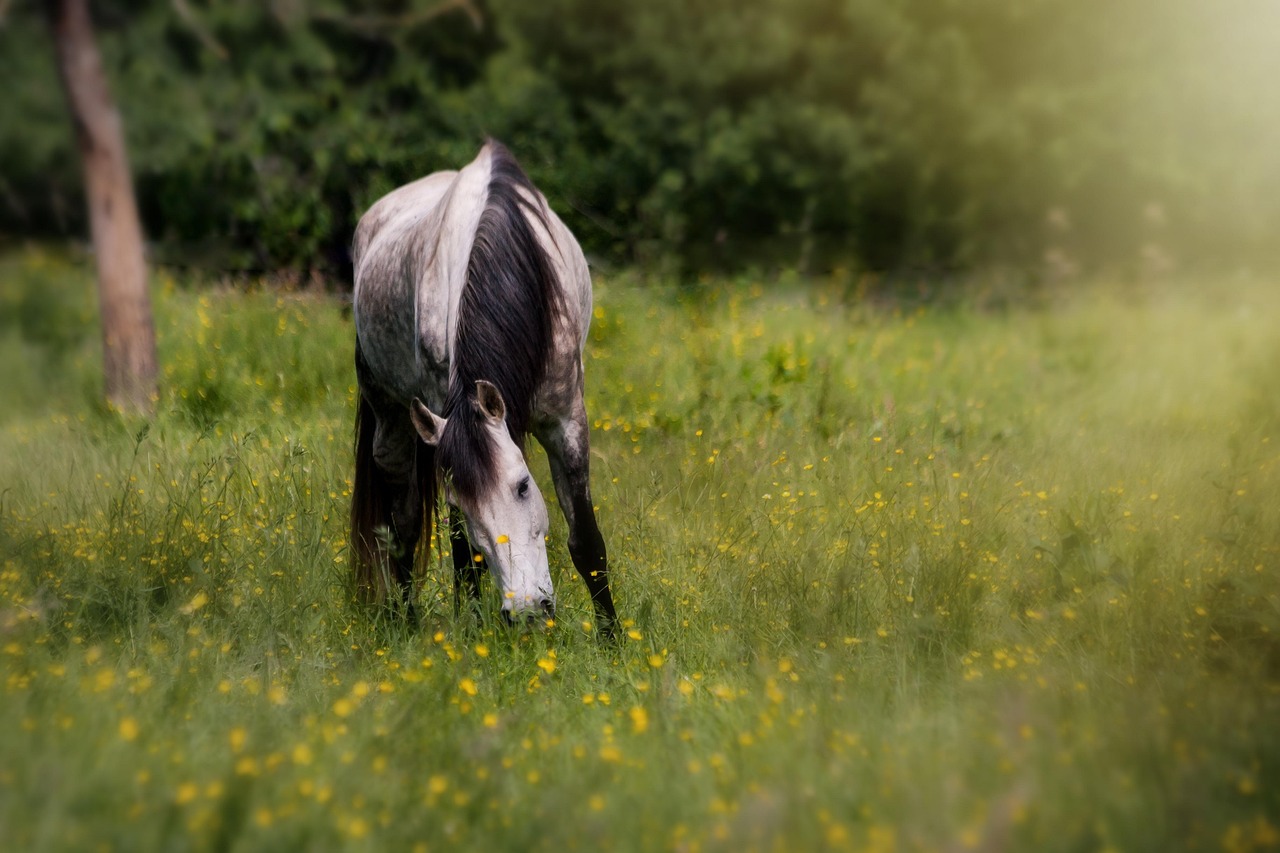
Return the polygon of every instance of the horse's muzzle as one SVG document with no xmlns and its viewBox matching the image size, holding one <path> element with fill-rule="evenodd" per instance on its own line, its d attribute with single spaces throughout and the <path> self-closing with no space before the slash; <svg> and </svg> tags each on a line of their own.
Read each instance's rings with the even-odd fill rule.
<svg viewBox="0 0 1280 853">
<path fill-rule="evenodd" d="M 513 626 L 532 623 L 542 620 L 554 618 L 555 610 L 554 600 L 548 597 L 543 597 L 534 602 L 530 602 L 531 606 L 527 606 L 518 610 L 504 607 L 501 611 L 502 617 L 507 624 Z"/>
</svg>

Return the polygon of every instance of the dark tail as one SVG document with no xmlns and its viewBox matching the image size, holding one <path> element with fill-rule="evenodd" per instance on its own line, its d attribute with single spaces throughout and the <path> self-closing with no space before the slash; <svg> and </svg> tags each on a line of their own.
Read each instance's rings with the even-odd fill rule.
<svg viewBox="0 0 1280 853">
<path fill-rule="evenodd" d="M 364 603 L 380 603 L 388 600 L 388 591 L 398 585 L 407 592 L 411 582 L 411 554 L 402 562 L 389 551 L 388 528 L 390 521 L 387 480 L 374 461 L 373 450 L 375 419 L 373 408 L 361 394 L 358 406 L 355 429 L 355 471 L 352 491 L 350 544 L 357 596 Z M 415 478 L 419 497 L 422 504 L 422 528 L 412 540 L 415 545 L 422 545 L 424 553 L 429 555 L 435 527 L 437 477 L 434 448 L 420 441 L 417 445 Z"/>
</svg>

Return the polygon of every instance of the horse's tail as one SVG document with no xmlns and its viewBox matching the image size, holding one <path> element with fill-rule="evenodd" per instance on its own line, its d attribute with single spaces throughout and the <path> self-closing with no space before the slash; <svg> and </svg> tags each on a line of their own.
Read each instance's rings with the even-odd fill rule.
<svg viewBox="0 0 1280 853">
<path fill-rule="evenodd" d="M 354 435 L 355 467 L 352 490 L 350 529 L 350 555 L 352 560 L 357 594 L 362 601 L 380 601 L 385 598 L 387 583 L 386 549 L 379 538 L 378 526 L 386 524 L 387 514 L 385 477 L 374 461 L 375 414 L 372 406 L 361 393 L 358 400 Z"/>
</svg>

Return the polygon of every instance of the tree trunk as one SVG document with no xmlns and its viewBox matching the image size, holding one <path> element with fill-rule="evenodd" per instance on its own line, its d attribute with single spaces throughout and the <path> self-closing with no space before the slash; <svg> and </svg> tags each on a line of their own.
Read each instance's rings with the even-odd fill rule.
<svg viewBox="0 0 1280 853">
<path fill-rule="evenodd" d="M 94 36 L 87 0 L 47 0 L 60 76 L 67 97 L 83 165 L 93 245 L 96 258 L 103 339 L 105 393 L 109 402 L 119 409 L 152 414 L 157 394 L 157 357 L 141 229 L 125 147 L 121 117 L 111 97 Z"/>
</svg>

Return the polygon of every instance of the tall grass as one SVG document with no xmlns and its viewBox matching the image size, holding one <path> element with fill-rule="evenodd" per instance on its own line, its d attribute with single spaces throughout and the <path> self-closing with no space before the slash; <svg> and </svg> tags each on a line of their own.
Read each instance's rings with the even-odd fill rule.
<svg viewBox="0 0 1280 853">
<path fill-rule="evenodd" d="M 149 426 L 103 410 L 95 401 L 97 368 L 91 278 L 57 258 L 30 252 L 0 261 L 0 352 L 8 364 L 0 415 L 0 842 L 6 849 L 405 849 L 1262 850 L 1280 845 L 1280 307 L 1273 281 L 1152 286 L 1113 281 L 1005 309 L 873 307 L 822 281 L 769 291 L 747 280 L 685 290 L 622 276 L 600 282 L 587 359 L 596 497 L 626 628 L 618 645 L 599 644 L 554 511 L 551 555 L 561 606 L 550 631 L 512 634 L 489 615 L 454 617 L 448 559 L 437 550 L 422 563 L 422 628 L 354 604 L 345 537 L 354 390 L 350 324 L 340 301 L 308 295 L 191 288 L 162 276 L 155 294 L 164 377 L 159 417 Z"/>
</svg>

